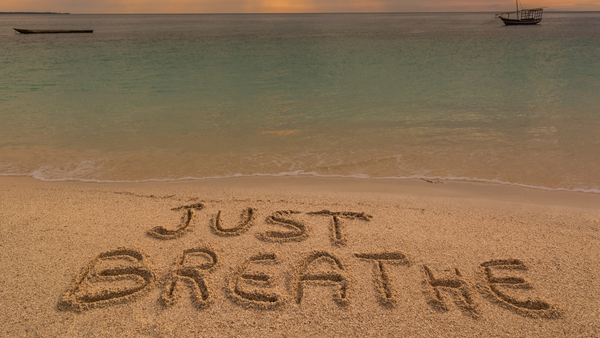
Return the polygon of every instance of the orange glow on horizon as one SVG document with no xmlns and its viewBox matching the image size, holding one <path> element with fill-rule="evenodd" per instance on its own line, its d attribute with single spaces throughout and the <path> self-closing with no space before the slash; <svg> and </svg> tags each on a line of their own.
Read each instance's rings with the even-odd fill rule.
<svg viewBox="0 0 600 338">
<path fill-rule="evenodd" d="M 502 10 L 511 10 L 514 5 L 514 0 L 420 0 L 420 2 L 391 0 L 98 0 L 92 1 L 52 0 L 4 0 L 0 7 L 0 11 L 7 12 L 67 12 L 75 14 L 90 14 L 97 13 L 101 14 L 158 13 L 304 13 L 327 12 L 445 12 L 452 11 L 465 12 L 492 12 Z M 546 7 L 553 10 L 563 10 L 600 11 L 600 0 L 522 0 L 523 6 L 527 8 L 538 7 Z"/>
</svg>

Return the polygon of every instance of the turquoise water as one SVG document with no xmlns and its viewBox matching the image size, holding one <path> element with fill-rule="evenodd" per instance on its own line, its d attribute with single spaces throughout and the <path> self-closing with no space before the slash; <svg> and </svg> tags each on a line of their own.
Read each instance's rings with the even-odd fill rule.
<svg viewBox="0 0 600 338">
<path fill-rule="evenodd" d="M 506 27 L 490 13 L 218 15 L 0 15 L 0 175 L 29 175 L 41 180 L 134 181 L 261 175 L 304 175 L 379 178 L 438 178 L 497 182 L 542 188 L 600 192 L 600 13 L 545 13 L 541 25 L 529 27 Z M 12 28 L 94 29 L 94 34 L 40 35 L 16 35 Z"/>
</svg>

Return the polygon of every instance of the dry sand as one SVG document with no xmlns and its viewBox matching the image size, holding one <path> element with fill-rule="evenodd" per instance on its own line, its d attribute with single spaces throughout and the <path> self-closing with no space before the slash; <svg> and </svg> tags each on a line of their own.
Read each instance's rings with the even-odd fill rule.
<svg viewBox="0 0 600 338">
<path fill-rule="evenodd" d="M 475 336 L 488 337 L 594 337 L 600 332 L 600 195 L 594 194 L 543 191 L 512 187 L 470 183 L 299 178 L 252 178 L 163 183 L 118 183 L 40 182 L 30 178 L 4 177 L 0 181 L 0 336 L 63 337 L 199 337 L 240 336 L 308 337 L 313 336 L 348 337 L 380 336 L 453 337 Z"/>
</svg>

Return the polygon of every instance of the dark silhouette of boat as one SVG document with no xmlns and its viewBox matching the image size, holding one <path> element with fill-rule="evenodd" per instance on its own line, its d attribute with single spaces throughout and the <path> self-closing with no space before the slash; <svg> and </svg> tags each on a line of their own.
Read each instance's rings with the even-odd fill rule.
<svg viewBox="0 0 600 338">
<path fill-rule="evenodd" d="M 508 12 L 496 14 L 496 18 L 500 18 L 505 25 L 533 25 L 537 24 L 542 21 L 543 8 L 523 9 L 519 10 L 519 5 L 518 0 L 516 0 L 516 11 L 512 12 Z"/>
<path fill-rule="evenodd" d="M 93 30 L 46 30 L 24 29 L 12 28 L 16 31 L 22 34 L 51 34 L 70 33 L 93 33 Z"/>
</svg>

